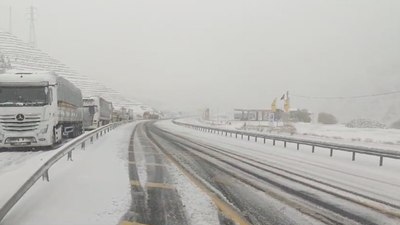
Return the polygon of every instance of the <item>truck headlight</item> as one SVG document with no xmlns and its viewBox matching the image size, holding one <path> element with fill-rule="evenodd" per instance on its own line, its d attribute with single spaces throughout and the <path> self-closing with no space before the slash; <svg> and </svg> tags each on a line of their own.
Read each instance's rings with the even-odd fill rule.
<svg viewBox="0 0 400 225">
<path fill-rule="evenodd" d="M 40 130 L 40 133 L 44 133 L 42 134 L 47 133 L 49 125 L 45 125 L 47 126 L 43 128 Z"/>
</svg>

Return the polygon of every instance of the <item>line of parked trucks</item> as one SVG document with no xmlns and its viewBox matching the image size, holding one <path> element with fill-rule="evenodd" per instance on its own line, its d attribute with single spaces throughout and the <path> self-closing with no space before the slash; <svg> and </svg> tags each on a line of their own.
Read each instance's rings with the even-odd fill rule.
<svg viewBox="0 0 400 225">
<path fill-rule="evenodd" d="M 77 137 L 85 131 L 94 129 L 112 122 L 128 120 L 134 120 L 133 110 L 124 108 L 118 109 L 114 109 L 112 103 L 99 96 L 83 97 L 80 89 L 64 78 L 52 72 L 37 72 L 9 71 L 0 75 L 0 148 L 31 147 L 43 147 L 47 146 L 51 147 L 61 143 L 63 139 Z"/>
</svg>

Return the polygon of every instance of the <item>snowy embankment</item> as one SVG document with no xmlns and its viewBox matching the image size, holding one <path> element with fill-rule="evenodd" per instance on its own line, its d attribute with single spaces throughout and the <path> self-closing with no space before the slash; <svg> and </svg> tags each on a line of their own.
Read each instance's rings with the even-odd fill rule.
<svg viewBox="0 0 400 225">
<path fill-rule="evenodd" d="M 23 152 L 14 151 L 16 152 L 0 152 L 0 182 L 1 186 L 0 191 L 0 207 L 4 205 L 6 202 L 18 189 L 41 165 L 55 154 L 57 153 L 57 149 L 52 151 Z"/>
<path fill-rule="evenodd" d="M 287 136 L 309 140 L 314 140 L 323 141 L 369 147 L 400 151 L 400 129 L 363 128 L 349 128 L 342 124 L 329 125 L 306 123 L 291 123 L 296 129 L 296 133 L 292 135 L 288 133 L 282 132 L 278 133 L 272 132 L 273 135 Z M 178 121 L 197 125 L 208 126 L 218 128 L 234 130 L 239 130 L 268 134 L 270 133 L 266 127 L 270 125 L 270 123 L 265 121 L 231 121 L 223 123 L 217 123 L 201 120 L 194 118 L 188 118 L 186 119 L 181 119 Z M 247 129 L 244 130 L 244 124 L 246 124 Z"/>
<path fill-rule="evenodd" d="M 50 182 L 38 181 L 26 194 L 4 220 L 2 224 L 36 224 L 117 224 L 121 218 L 129 209 L 131 198 L 128 171 L 127 151 L 130 137 L 135 125 L 131 123 L 119 127 L 92 144 L 87 145 L 86 150 L 74 150 L 73 155 L 73 162 L 62 159 L 49 170 Z M 8 179 L 3 173 L 0 178 L 2 182 L 7 178 L 7 182 L 18 183 L 13 181 L 20 176 L 27 177 L 29 171 L 23 170 L 27 174 L 19 173 L 19 169 L 8 171 Z M 21 163 L 18 167 L 35 167 L 31 165 L 40 166 L 39 161 L 45 160 L 41 153 L 36 160 L 30 160 L 25 163 Z M 51 151 L 46 153 L 46 158 L 55 153 Z M 2 196 L 5 194 L 2 187 Z M 32 169 L 29 174 L 34 173 Z"/>
</svg>

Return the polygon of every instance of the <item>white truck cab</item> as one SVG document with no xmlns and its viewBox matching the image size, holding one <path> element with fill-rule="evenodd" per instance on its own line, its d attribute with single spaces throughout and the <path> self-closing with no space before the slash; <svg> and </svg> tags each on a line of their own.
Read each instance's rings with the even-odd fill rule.
<svg viewBox="0 0 400 225">
<path fill-rule="evenodd" d="M 12 71 L 4 74 L 0 74 L 0 148 L 27 147 L 51 146 L 61 141 L 64 136 L 75 137 L 82 133 L 82 114 L 80 109 L 82 106 L 82 96 L 80 90 L 67 80 L 51 72 L 38 72 Z"/>
<path fill-rule="evenodd" d="M 88 125 L 85 126 L 85 130 L 92 130 L 107 124 L 111 122 L 113 109 L 112 103 L 99 96 L 93 96 L 91 97 L 84 97 L 83 100 L 83 106 L 89 114 L 89 118 L 91 118 L 91 120 Z"/>
</svg>

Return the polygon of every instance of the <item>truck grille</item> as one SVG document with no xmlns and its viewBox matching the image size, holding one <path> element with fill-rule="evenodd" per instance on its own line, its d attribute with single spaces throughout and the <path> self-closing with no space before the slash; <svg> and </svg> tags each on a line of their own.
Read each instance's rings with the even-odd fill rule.
<svg viewBox="0 0 400 225">
<path fill-rule="evenodd" d="M 17 115 L 17 114 L 13 115 L 0 115 L 0 124 L 3 130 L 6 131 L 21 132 L 28 131 L 32 131 L 37 129 L 39 125 L 41 119 L 40 114 L 24 114 L 24 119 L 20 121 L 16 119 Z"/>
</svg>

